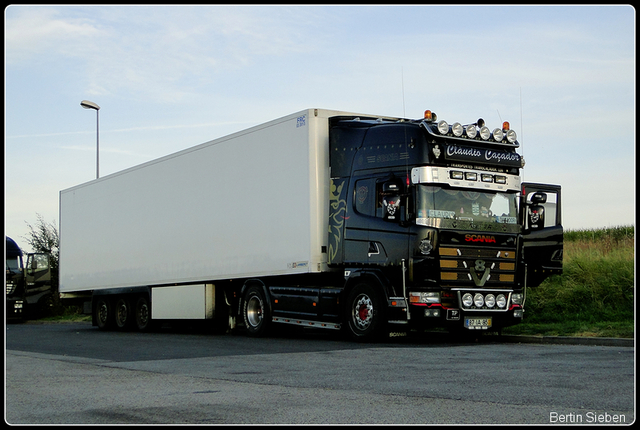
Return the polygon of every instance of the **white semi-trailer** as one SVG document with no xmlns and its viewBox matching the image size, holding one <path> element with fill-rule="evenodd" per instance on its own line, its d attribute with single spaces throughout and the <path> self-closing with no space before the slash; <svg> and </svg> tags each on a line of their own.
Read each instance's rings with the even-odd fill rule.
<svg viewBox="0 0 640 430">
<path fill-rule="evenodd" d="M 560 187 L 519 182 L 522 163 L 512 131 L 503 128 L 474 137 L 472 129 L 485 132 L 479 123 L 464 125 L 462 134 L 430 113 L 419 121 L 316 109 L 308 109 L 60 192 L 60 293 L 64 299 L 91 299 L 94 325 L 104 328 L 148 330 L 157 320 L 209 319 L 224 327 L 238 323 L 254 335 L 263 334 L 273 322 L 337 329 L 345 327 L 355 339 L 370 339 L 392 326 L 423 328 L 437 326 L 496 329 L 521 321 L 525 288 L 562 269 L 562 228 L 560 224 Z"/>
</svg>

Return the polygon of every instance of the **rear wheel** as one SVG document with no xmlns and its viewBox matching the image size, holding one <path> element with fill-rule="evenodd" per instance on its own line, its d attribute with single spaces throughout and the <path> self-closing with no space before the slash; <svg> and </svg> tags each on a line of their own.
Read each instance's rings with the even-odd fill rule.
<svg viewBox="0 0 640 430">
<path fill-rule="evenodd" d="M 115 323 L 118 329 L 123 330 L 129 329 L 132 324 L 133 317 L 132 308 L 129 300 L 124 297 L 120 297 L 116 302 L 114 310 L 114 315 Z"/>
<path fill-rule="evenodd" d="M 146 296 L 138 297 L 135 308 L 135 323 L 137 330 L 143 332 L 150 331 L 152 327 L 151 312 L 150 304 L 148 299 Z"/>
<path fill-rule="evenodd" d="M 261 336 L 265 334 L 268 328 L 270 321 L 270 317 L 266 300 L 264 293 L 261 287 L 257 286 L 252 286 L 246 292 L 243 303 L 243 317 L 247 332 L 251 336 Z"/>
<path fill-rule="evenodd" d="M 358 341 L 373 341 L 380 337 L 384 330 L 385 326 L 384 316 L 385 312 L 383 301 L 379 292 L 370 285 L 364 283 L 355 286 L 349 293 L 347 297 L 347 310 L 346 314 L 347 322 L 346 327 L 351 338 Z"/>
<path fill-rule="evenodd" d="M 108 299 L 104 297 L 101 297 L 96 300 L 96 304 L 94 312 L 94 316 L 95 322 L 97 326 L 100 330 L 107 330 L 111 328 L 113 322 L 111 304 Z"/>
</svg>

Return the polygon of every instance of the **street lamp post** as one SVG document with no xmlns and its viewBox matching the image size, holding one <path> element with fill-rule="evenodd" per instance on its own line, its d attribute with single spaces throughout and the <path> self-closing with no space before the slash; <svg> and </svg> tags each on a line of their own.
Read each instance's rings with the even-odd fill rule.
<svg viewBox="0 0 640 430">
<path fill-rule="evenodd" d="M 95 103 L 90 101 L 84 100 L 81 102 L 81 106 L 86 109 L 94 109 L 96 112 L 96 124 L 97 135 L 96 140 L 97 144 L 96 167 L 96 179 L 100 178 L 99 177 L 99 111 L 100 107 Z"/>
</svg>

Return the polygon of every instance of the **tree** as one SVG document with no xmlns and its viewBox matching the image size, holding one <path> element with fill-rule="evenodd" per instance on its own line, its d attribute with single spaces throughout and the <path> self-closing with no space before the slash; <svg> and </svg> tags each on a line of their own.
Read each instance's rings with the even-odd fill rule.
<svg viewBox="0 0 640 430">
<path fill-rule="evenodd" d="M 36 214 L 37 220 L 35 227 L 26 222 L 30 230 L 27 236 L 22 236 L 26 243 L 30 245 L 34 252 L 43 252 L 50 253 L 51 257 L 51 262 L 52 286 L 55 292 L 58 290 L 59 247 L 59 235 L 56 226 L 52 223 L 47 223 L 40 214 Z"/>
</svg>

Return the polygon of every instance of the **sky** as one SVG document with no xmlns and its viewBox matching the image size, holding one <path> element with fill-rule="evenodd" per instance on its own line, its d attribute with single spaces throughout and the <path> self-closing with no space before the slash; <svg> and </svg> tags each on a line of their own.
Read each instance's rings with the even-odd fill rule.
<svg viewBox="0 0 640 430">
<path fill-rule="evenodd" d="M 59 226 L 59 191 L 96 179 L 96 111 L 83 109 L 79 103 L 86 99 L 99 105 L 99 163 L 100 177 L 308 108 L 322 108 L 366 114 L 420 119 L 427 108 L 449 122 L 473 123 L 481 116 L 492 130 L 507 120 L 518 134 L 526 164 L 522 174 L 524 181 L 561 184 L 564 229 L 578 230 L 635 224 L 635 10 L 629 6 L 102 6 L 53 6 L 10 6 L 5 9 L 5 233 L 28 251 L 24 238 L 40 214 L 44 221 Z"/>
</svg>

